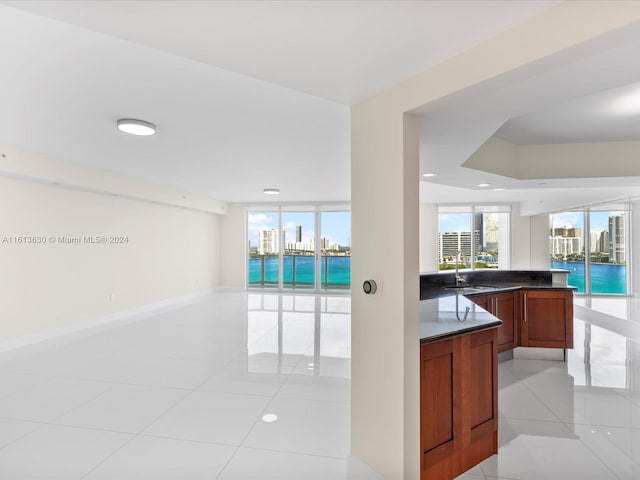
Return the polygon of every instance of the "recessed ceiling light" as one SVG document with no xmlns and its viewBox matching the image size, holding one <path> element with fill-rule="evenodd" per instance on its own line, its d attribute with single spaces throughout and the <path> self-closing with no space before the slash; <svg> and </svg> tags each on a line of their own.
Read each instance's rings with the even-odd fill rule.
<svg viewBox="0 0 640 480">
<path fill-rule="evenodd" d="M 491 185 L 488 183 L 482 183 L 477 185 L 479 187 L 488 187 Z"/>
<path fill-rule="evenodd" d="M 141 120 L 135 119 L 119 119 L 117 122 L 117 128 L 121 131 L 129 134 L 141 136 L 148 136 L 156 134 L 156 126 L 149 122 Z"/>
<path fill-rule="evenodd" d="M 421 176 L 426 177 L 433 177 L 437 175 L 434 173 L 425 173 Z"/>
<path fill-rule="evenodd" d="M 272 195 L 276 195 L 280 193 L 280 190 L 275 188 L 265 188 L 263 191 L 264 194 Z"/>
<path fill-rule="evenodd" d="M 279 417 L 275 414 L 267 414 L 262 417 L 263 422 L 267 423 L 271 423 L 275 422 L 278 418 Z"/>
</svg>

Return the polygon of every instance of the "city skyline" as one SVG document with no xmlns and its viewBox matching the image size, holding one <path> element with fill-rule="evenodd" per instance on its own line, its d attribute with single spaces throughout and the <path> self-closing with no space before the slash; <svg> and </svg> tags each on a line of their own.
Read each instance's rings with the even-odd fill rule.
<svg viewBox="0 0 640 480">
<path fill-rule="evenodd" d="M 607 263 L 625 263 L 625 212 L 619 211 L 597 211 L 589 213 L 589 232 L 584 231 L 584 212 L 568 212 L 552 215 L 549 239 L 549 250 L 552 257 L 559 258 L 564 257 L 579 258 L 584 255 L 588 245 L 589 255 Z"/>
<path fill-rule="evenodd" d="M 315 243 L 315 212 L 297 212 L 283 211 L 282 216 L 285 245 L 297 242 L 300 234 L 302 244 Z M 338 244 L 343 247 L 350 246 L 350 211 L 330 211 L 320 212 L 321 224 L 321 238 L 332 244 Z M 278 211 L 255 211 L 248 214 L 248 232 L 249 248 L 258 248 L 260 231 L 273 229 L 278 230 Z"/>
</svg>

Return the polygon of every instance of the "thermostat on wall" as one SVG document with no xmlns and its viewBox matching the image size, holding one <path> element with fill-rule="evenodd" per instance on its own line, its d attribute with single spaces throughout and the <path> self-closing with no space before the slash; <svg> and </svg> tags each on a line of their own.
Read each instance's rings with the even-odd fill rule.
<svg viewBox="0 0 640 480">
<path fill-rule="evenodd" d="M 365 280 L 363 283 L 363 290 L 365 294 L 375 294 L 377 287 L 376 282 L 373 280 Z"/>
</svg>

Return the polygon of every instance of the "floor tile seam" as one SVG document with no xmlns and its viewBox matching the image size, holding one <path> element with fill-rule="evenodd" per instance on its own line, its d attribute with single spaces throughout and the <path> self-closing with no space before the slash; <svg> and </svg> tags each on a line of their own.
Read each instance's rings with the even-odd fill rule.
<svg viewBox="0 0 640 480">
<path fill-rule="evenodd" d="M 297 452 L 293 451 L 270 448 L 251 446 L 240 446 L 239 448 L 247 450 L 256 450 L 264 452 L 275 453 L 285 453 L 298 456 L 303 456 L 319 458 L 334 460 L 348 460 L 350 455 L 348 454 L 344 456 L 334 456 L 318 454 L 306 453 Z"/>
<path fill-rule="evenodd" d="M 240 442 L 239 447 L 243 447 L 247 439 L 262 419 L 268 410 L 275 400 L 278 394 L 282 388 L 285 382 L 283 381 L 277 390 L 267 403 L 249 429 Z"/>
<path fill-rule="evenodd" d="M 228 395 L 241 396 L 259 397 L 268 398 L 272 398 L 272 395 L 268 395 L 256 393 L 232 392 L 221 390 L 198 389 L 194 389 L 192 393 L 212 393 Z"/>
<path fill-rule="evenodd" d="M 304 452 L 288 450 L 279 449 L 275 448 L 257 447 L 244 445 L 241 445 L 240 448 L 249 449 L 254 449 L 263 451 L 267 452 L 282 453 L 305 456 L 322 458 L 326 459 L 341 460 L 345 460 L 349 457 L 345 456 L 340 456 L 322 455 Z"/>
<path fill-rule="evenodd" d="M 81 428 L 91 430 L 103 431 L 107 432 L 137 435 L 149 427 L 170 410 L 183 400 L 188 397 L 191 392 L 187 392 L 185 395 L 179 398 L 151 421 L 136 431 L 129 431 L 117 430 L 106 428 L 94 427 L 61 422 L 59 416 L 49 424 L 51 425 L 58 426 L 63 426 L 75 428 Z M 83 404 L 77 408 L 79 408 L 87 404 Z"/>
<path fill-rule="evenodd" d="M 563 421 L 561 422 L 567 425 L 576 425 L 586 427 L 592 426 L 596 427 L 607 428 L 611 428 L 629 430 L 640 430 L 640 427 L 635 427 L 627 425 L 616 425 L 600 423 L 589 422 L 581 421 L 575 421 L 571 422 Z"/>
<path fill-rule="evenodd" d="M 289 395 L 286 394 L 282 395 L 278 394 L 276 398 L 288 399 L 301 400 L 305 400 L 319 402 L 334 404 L 343 405 L 349 405 L 351 404 L 350 400 L 346 401 L 335 400 L 325 399 L 312 398 L 299 396 Z"/>
<path fill-rule="evenodd" d="M 640 465 L 637 461 L 622 450 L 619 449 L 614 443 L 607 439 L 607 440 L 612 447 L 631 462 L 632 464 L 636 465 Z M 625 478 L 621 478 L 617 473 L 608 466 L 608 463 L 598 457 L 601 462 L 612 472 L 614 476 L 620 480 L 626 480 Z M 592 451 L 595 456 L 598 456 L 596 449 L 592 449 L 587 446 L 580 437 L 581 444 L 582 442 L 588 450 Z"/>
<path fill-rule="evenodd" d="M 163 385 L 148 383 L 144 383 L 129 381 L 123 381 L 119 382 L 115 382 L 113 386 L 135 386 L 153 388 L 170 390 L 189 391 L 197 390 L 198 387 L 179 387 L 167 385 Z"/>
<path fill-rule="evenodd" d="M 581 436 L 577 436 L 579 441 L 588 451 L 590 451 L 600 464 L 604 466 L 605 469 L 610 472 L 613 477 L 620 480 L 625 480 L 624 478 L 620 478 L 618 474 L 602 459 L 598 453 L 599 450 L 595 448 L 591 448 L 588 443 L 583 440 Z M 628 456 L 614 445 L 611 441 L 607 440 L 611 445 L 617 451 L 623 455 L 628 458 Z"/>
<path fill-rule="evenodd" d="M 140 435 L 147 430 L 153 426 L 157 421 L 179 405 L 181 403 L 185 401 L 192 396 L 197 392 L 195 390 L 191 390 L 181 397 L 175 401 L 172 405 L 167 408 L 160 414 L 142 428 L 134 434 Z"/>
<path fill-rule="evenodd" d="M 85 473 L 80 477 L 80 480 L 84 479 L 93 472 L 106 462 L 127 445 L 131 443 L 136 437 L 134 433 L 133 435 L 119 447 L 114 450 L 108 455 L 100 461 L 93 467 L 91 468 Z"/>
<path fill-rule="evenodd" d="M 0 452 L 5 449 L 23 439 L 40 430 L 46 426 L 49 426 L 50 424 L 43 422 L 31 422 L 30 420 L 30 423 L 37 423 L 38 425 L 33 431 L 27 432 L 15 439 L 2 446 L 0 446 Z M 17 420 L 15 419 L 9 419 L 12 420 Z"/>
<path fill-rule="evenodd" d="M 56 380 L 74 381 L 100 383 L 112 385 L 113 384 L 117 384 L 118 382 L 108 380 L 104 380 L 87 377 L 78 376 L 54 375 L 30 374 L 21 374 L 19 375 L 28 375 L 41 378 L 43 379 Z"/>
<path fill-rule="evenodd" d="M 56 427 L 61 427 L 89 431 L 118 434 L 123 435 L 132 435 L 134 436 L 139 434 L 139 432 L 133 431 L 118 430 L 107 428 L 92 426 L 81 425 L 69 423 L 48 423 L 47 426 Z"/>
<path fill-rule="evenodd" d="M 500 416 L 497 418 L 501 419 L 530 422 L 550 424 L 559 424 L 566 428 L 569 428 L 569 424 L 560 420 L 550 420 L 540 419 L 524 418 L 516 417 Z"/>
<path fill-rule="evenodd" d="M 486 480 L 522 480 L 522 479 L 515 477 L 509 477 L 497 476 L 493 476 L 485 475 Z"/>
<path fill-rule="evenodd" d="M 225 471 L 229 465 L 240 449 L 242 447 L 238 446 L 235 446 L 235 448 L 233 452 L 219 471 L 214 480 L 218 480 Z"/>
<path fill-rule="evenodd" d="M 556 413 L 553 408 L 552 408 L 534 391 L 527 385 L 525 383 L 525 388 L 537 399 L 541 402 L 541 403 L 554 417 L 558 419 L 559 420 L 557 421 L 562 423 L 562 419 Z"/>
<path fill-rule="evenodd" d="M 170 406 L 165 409 L 158 415 L 152 420 L 139 430 L 136 434 L 138 434 L 151 427 L 155 423 L 162 417 L 193 394 L 196 390 L 191 390 L 180 397 L 173 402 Z"/>
<path fill-rule="evenodd" d="M 113 385 L 105 390 L 98 393 L 92 396 L 85 401 L 75 406 L 48 420 L 47 423 L 54 425 L 57 420 L 70 413 L 84 406 L 93 401 L 105 393 L 113 388 Z"/>
<path fill-rule="evenodd" d="M 211 445 L 229 447 L 234 448 L 238 448 L 241 446 L 236 444 L 230 443 L 217 442 L 206 440 L 178 437 L 166 435 L 155 434 L 140 432 L 142 433 L 135 434 L 135 438 L 148 438 L 164 440 L 170 440 L 191 443 L 195 443 L 205 445 Z"/>
</svg>

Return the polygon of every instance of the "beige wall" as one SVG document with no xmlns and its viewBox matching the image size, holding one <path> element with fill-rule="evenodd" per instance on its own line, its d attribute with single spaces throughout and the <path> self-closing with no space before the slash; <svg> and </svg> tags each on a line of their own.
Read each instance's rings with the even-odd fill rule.
<svg viewBox="0 0 640 480">
<path fill-rule="evenodd" d="M 420 238 L 419 242 L 420 246 L 420 259 L 419 268 L 420 272 L 432 272 L 437 271 L 439 267 L 438 262 L 438 255 L 433 253 L 438 251 L 439 230 L 438 225 L 438 212 L 436 204 L 422 203 L 419 210 L 420 220 Z"/>
<path fill-rule="evenodd" d="M 221 217 L 221 285 L 227 287 L 246 287 L 246 264 L 247 260 L 246 243 L 246 208 L 244 204 L 228 204 L 228 214 Z"/>
<path fill-rule="evenodd" d="M 538 16 L 352 107 L 352 237 L 353 241 L 352 274 L 352 343 L 351 448 L 353 454 L 366 462 L 386 479 L 418 480 L 420 467 L 419 434 L 418 298 L 417 279 L 419 260 L 418 170 L 417 157 L 418 142 L 417 123 L 404 114 L 423 105 L 484 81 L 524 66 L 543 69 L 547 57 L 640 19 L 640 2 L 575 2 L 562 3 Z M 370 276 L 383 286 L 378 294 L 366 297 L 359 286 Z M 589 53 L 581 50 L 574 55 L 585 55 Z"/>
<path fill-rule="evenodd" d="M 0 341 L 70 325 L 83 320 L 92 320 L 108 314 L 219 286 L 219 216 L 211 214 L 26 181 L 0 177 L 0 291 L 2 295 L 2 320 L 0 324 Z M 64 244 L 59 241 L 58 236 L 103 236 L 128 236 L 128 244 Z M 48 240 L 45 244 L 14 244 L 11 236 L 42 236 Z"/>
<path fill-rule="evenodd" d="M 531 224 L 529 216 L 520 216 L 519 204 L 512 204 L 511 209 L 511 269 L 527 269 L 531 268 Z"/>
<path fill-rule="evenodd" d="M 491 136 L 463 165 L 467 167 L 519 179 L 575 178 L 577 171 L 582 178 L 640 176 L 640 166 L 637 161 L 637 156 L 640 149 L 640 142 L 629 141 L 625 142 L 600 142 L 561 144 L 516 145 Z"/>
</svg>

